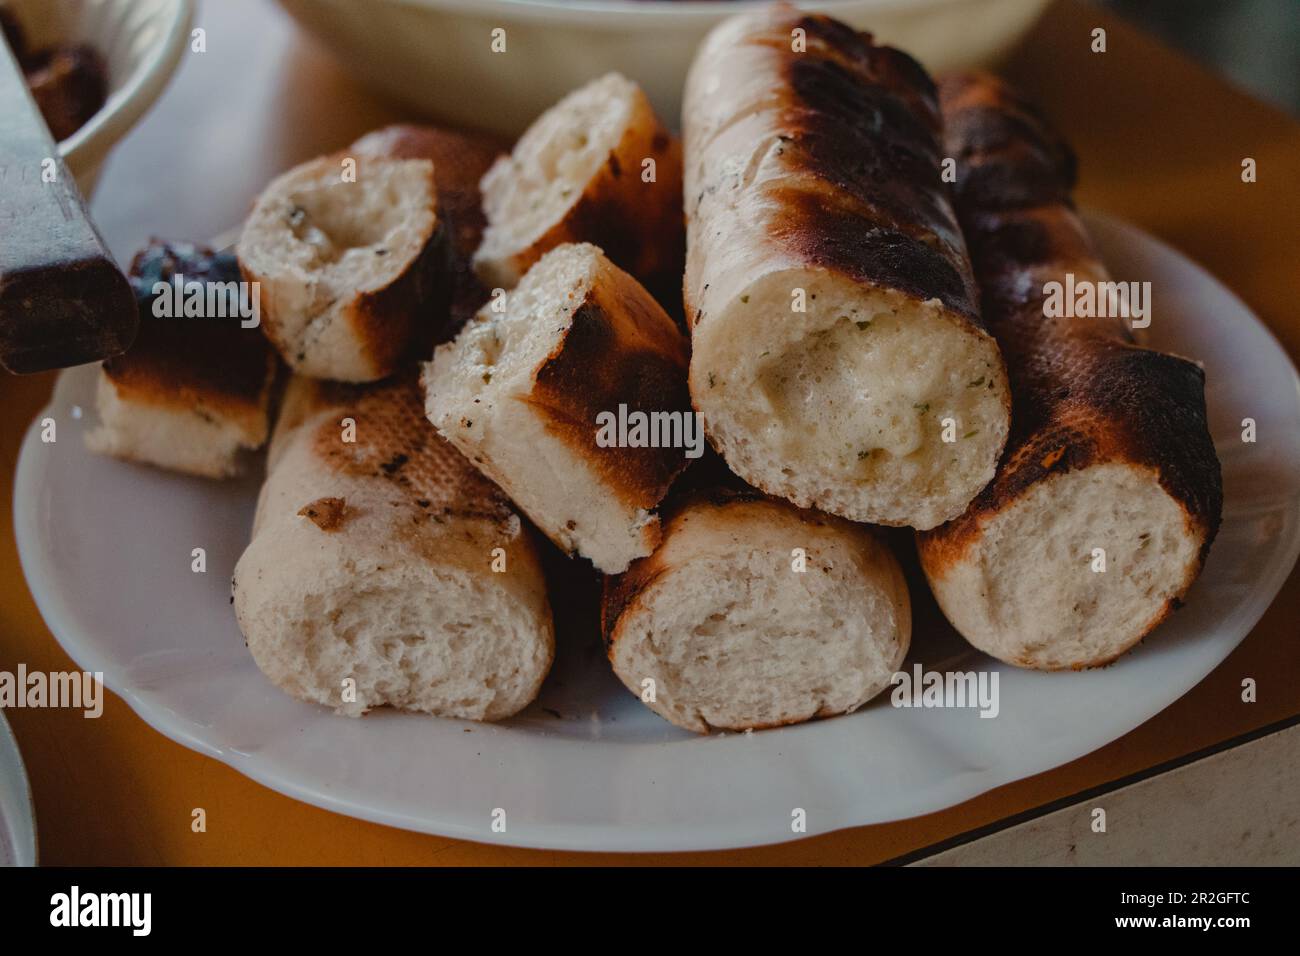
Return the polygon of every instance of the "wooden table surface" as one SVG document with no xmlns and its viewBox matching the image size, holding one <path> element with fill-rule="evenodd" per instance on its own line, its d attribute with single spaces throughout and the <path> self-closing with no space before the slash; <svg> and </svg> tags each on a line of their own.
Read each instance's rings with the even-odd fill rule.
<svg viewBox="0 0 1300 956">
<path fill-rule="evenodd" d="M 41 861 L 48 864 L 524 864 L 662 862 L 729 864 L 863 864 L 886 860 L 1221 741 L 1300 712 L 1300 591 L 1294 571 L 1272 608 L 1229 659 L 1183 698 L 1131 733 L 1080 760 L 928 816 L 753 850 L 649 856 L 586 854 L 501 848 L 405 832 L 339 816 L 283 797 L 151 730 L 111 693 L 101 719 L 87 720 L 71 709 L 7 711 L 25 758 L 37 807 Z M 1184 251 L 1234 289 L 1276 334 L 1293 359 L 1300 354 L 1300 272 L 1296 259 L 1300 201 L 1300 126 L 1101 11 L 1067 0 L 1056 4 L 1007 62 L 1005 71 L 1034 95 L 1072 139 L 1082 157 L 1081 203 L 1125 217 Z M 111 157 L 92 208 L 118 258 L 125 259 L 153 233 L 181 239 L 211 236 L 237 224 L 260 185 L 289 164 L 344 144 L 371 127 L 403 117 L 401 111 L 366 93 L 266 0 L 206 2 L 199 19 L 208 32 L 208 52 L 186 56 L 173 87 Z M 0 671 L 76 669 L 42 622 L 24 583 L 14 545 L 11 511 L 0 511 Z M 0 377 L 0 480 L 7 500 L 23 430 L 49 396 L 53 376 Z M 1089 33 L 1097 25 L 1108 29 L 1108 53 L 1091 54 Z M 1258 183 L 1242 184 L 1239 164 L 1246 155 L 1258 160 Z M 1258 680 L 1259 702 L 1242 704 L 1239 687 L 1244 676 Z M 207 833 L 191 833 L 191 809 L 207 809 Z"/>
</svg>

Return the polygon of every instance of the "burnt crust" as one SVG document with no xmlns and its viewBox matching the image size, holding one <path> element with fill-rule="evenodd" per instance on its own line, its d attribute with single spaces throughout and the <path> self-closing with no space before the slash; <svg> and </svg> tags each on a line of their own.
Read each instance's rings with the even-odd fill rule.
<svg viewBox="0 0 1300 956">
<path fill-rule="evenodd" d="M 277 427 L 277 433 L 306 426 L 312 429 L 308 437 L 312 452 L 326 471 L 378 482 L 407 507 L 413 523 L 443 523 L 452 518 L 475 518 L 504 528 L 516 512 L 504 493 L 440 436 L 426 417 L 416 369 L 408 367 L 383 382 L 358 385 L 325 381 L 298 382 L 309 391 L 305 399 L 286 409 Z M 341 420 L 350 417 L 355 423 L 355 442 L 342 441 Z"/>
<path fill-rule="evenodd" d="M 297 512 L 298 516 L 306 517 L 324 532 L 333 532 L 338 530 L 344 525 L 347 512 L 347 504 L 345 499 L 340 497 L 322 497 L 305 505 Z"/>
<path fill-rule="evenodd" d="M 788 164 L 799 173 L 813 178 L 821 188 L 768 187 L 769 196 L 791 211 L 780 238 L 814 264 L 843 273 L 854 280 L 895 288 L 916 299 L 938 298 L 950 309 L 978 322 L 976 286 L 954 214 L 939 177 L 939 117 L 934 85 L 919 64 L 899 51 L 874 44 L 870 34 L 859 33 L 825 16 L 800 16 L 793 24 L 827 45 L 825 50 L 811 43 L 806 53 L 795 53 L 787 42 L 777 47 L 783 106 L 778 118 L 779 133 L 795 146 Z"/>
<path fill-rule="evenodd" d="M 647 137 L 641 125 L 634 122 L 563 216 L 535 241 L 514 256 L 521 275 L 548 251 L 562 244 L 586 242 L 599 246 L 610 260 L 642 282 L 658 296 L 670 292 L 664 299 L 674 305 L 685 259 L 685 219 L 682 207 L 682 158 L 680 141 L 667 132 L 653 112 L 649 113 L 654 131 Z M 641 161 L 646 158 L 655 159 L 656 182 L 643 183 Z M 642 155 L 648 147 L 649 156 Z"/>
<path fill-rule="evenodd" d="M 916 300 L 940 299 L 945 305 L 973 319 L 977 313 L 968 310 L 973 299 L 971 274 L 935 250 L 933 246 L 903 231 L 879 225 L 878 220 L 823 195 L 776 187 L 769 194 L 789 211 L 789 218 L 769 235 L 798 249 L 805 262 L 844 274 L 858 283 L 870 283 L 896 290 Z"/>
<path fill-rule="evenodd" d="M 450 230 L 440 214 L 436 214 L 433 230 L 419 253 L 399 276 L 381 289 L 359 295 L 346 314 L 335 321 L 348 321 L 354 328 L 361 347 L 379 376 L 391 374 L 401 365 L 430 355 L 439 330 L 446 328 L 454 284 L 454 258 L 450 241 Z M 436 183 L 430 181 L 431 188 L 437 197 Z"/>
<path fill-rule="evenodd" d="M 258 328 L 242 328 L 239 317 L 157 317 L 153 314 L 155 282 L 171 282 L 179 272 L 187 282 L 240 282 L 240 275 L 234 256 L 198 244 L 154 239 L 134 257 L 128 278 L 135 293 L 141 328 L 129 351 L 103 361 L 103 372 L 124 399 L 236 419 L 265 438 L 265 415 L 279 367 L 278 357 Z"/>
<path fill-rule="evenodd" d="M 629 276 L 604 263 L 584 301 L 574 311 L 568 331 L 538 368 L 533 389 L 527 401 L 537 412 L 549 432 L 569 446 L 598 473 L 603 483 L 628 506 L 653 510 L 688 463 L 682 448 L 623 448 L 598 446 L 596 416 L 602 412 L 616 412 L 621 403 L 631 412 L 679 412 L 684 416 L 692 413 L 687 381 L 687 345 L 683 335 L 653 298 Z"/>
<path fill-rule="evenodd" d="M 435 328 L 434 343 L 450 340 L 490 297 L 490 291 L 478 280 L 471 266 L 472 255 L 481 243 L 486 224 L 479 184 L 482 178 L 498 157 L 509 150 L 511 144 L 505 140 L 485 134 L 409 124 L 397 124 L 373 131 L 352 144 L 346 152 L 362 156 L 397 159 L 428 159 L 434 163 L 434 181 L 437 191 L 439 216 L 447 225 L 452 255 L 451 270 L 454 275 L 454 286 L 447 320 Z"/>
<path fill-rule="evenodd" d="M 384 287 L 366 292 L 347 293 L 352 298 L 331 321 L 347 324 L 370 369 L 365 381 L 378 380 L 391 375 L 408 363 L 428 356 L 440 335 L 447 329 L 455 288 L 455 262 L 450 225 L 445 217 L 435 169 L 430 171 L 428 183 L 434 204 L 433 228 L 420 249 L 403 270 Z M 295 349 L 302 347 L 284 337 L 275 318 L 277 307 L 264 274 L 242 260 L 239 264 L 244 280 L 263 284 L 262 332 L 286 361 L 293 358 Z M 426 157 L 387 156 L 381 151 L 387 141 L 381 137 L 359 155 L 377 160 L 422 159 Z M 314 162 L 347 158 L 351 148 L 318 157 Z M 303 360 L 305 354 L 298 350 L 297 360 Z"/>
<path fill-rule="evenodd" d="M 1021 208 L 1058 203 L 1073 207 L 1072 191 L 1077 180 L 1077 159 L 1072 148 L 1035 105 L 1007 86 L 982 74 L 966 74 L 945 78 L 941 92 L 941 108 L 945 124 L 945 144 L 957 163 L 957 176 L 953 191 L 959 207 L 985 210 Z"/>
<path fill-rule="evenodd" d="M 1198 574 L 1219 526 L 1222 506 L 1221 470 L 1207 425 L 1203 369 L 1189 360 L 1137 346 L 1121 323 L 1094 319 L 1045 319 L 1042 287 L 1045 276 L 1061 276 L 1070 271 L 1101 275 L 1103 270 L 1072 208 L 1070 193 L 1075 177 L 1074 155 L 1045 120 L 999 80 L 984 74 L 947 79 L 941 87 L 949 151 L 959 158 L 957 205 L 983 291 L 984 316 L 1007 362 L 1012 394 L 1012 430 L 994 481 L 979 494 L 964 514 L 937 529 L 918 534 L 918 544 L 928 573 L 941 577 L 967 554 L 986 524 L 1034 486 L 1052 476 L 1104 463 L 1123 463 L 1151 470 L 1164 490 L 1183 507 L 1189 532 L 1202 538 L 1198 563 L 1186 584 Z"/>
<path fill-rule="evenodd" d="M 974 326 L 979 326 L 978 293 L 958 223 L 940 175 L 939 116 L 935 85 L 916 61 L 828 17 L 777 9 L 750 29 L 740 42 L 767 49 L 771 64 L 774 91 L 761 108 L 772 137 L 771 151 L 786 174 L 752 187 L 739 178 L 726 187 L 760 190 L 757 202 L 781 211 L 768 238 L 797 261 L 845 275 L 855 282 L 893 288 L 918 301 L 935 298 Z M 700 289 L 686 290 L 687 315 L 697 321 Z M 791 30 L 804 29 L 808 40 L 805 53 L 791 50 Z M 697 208 L 717 186 L 712 186 L 693 199 Z"/>
</svg>

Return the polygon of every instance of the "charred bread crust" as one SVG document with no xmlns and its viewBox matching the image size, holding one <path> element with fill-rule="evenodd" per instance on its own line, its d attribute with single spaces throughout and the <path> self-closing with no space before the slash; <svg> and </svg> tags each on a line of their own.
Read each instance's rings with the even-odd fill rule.
<svg viewBox="0 0 1300 956">
<path fill-rule="evenodd" d="M 122 399 L 219 417 L 236 422 L 255 448 L 267 439 L 268 411 L 279 368 L 277 357 L 263 336 L 254 328 L 241 328 L 239 317 L 156 317 L 153 312 L 155 282 L 170 282 L 178 272 L 188 281 L 235 282 L 240 275 L 233 257 L 200 245 L 155 239 L 134 257 L 128 277 L 136 294 L 141 329 L 129 351 L 104 361 L 102 371 Z"/>
<path fill-rule="evenodd" d="M 649 553 L 658 541 L 659 525 L 653 510 L 686 464 L 691 411 L 686 383 L 688 354 L 685 336 L 647 291 L 591 244 L 566 244 L 548 252 L 501 303 L 485 306 L 452 343 L 440 346 L 425 370 L 426 412 L 436 427 L 506 492 L 562 550 L 583 555 L 604 572 L 622 571 L 633 558 Z M 613 435 L 625 422 L 640 432 Z"/>
<path fill-rule="evenodd" d="M 332 167 L 346 154 L 335 153 L 298 166 L 279 177 L 259 196 L 236 249 L 243 279 L 261 284 L 262 330 L 291 369 L 302 375 L 358 382 L 377 381 L 429 353 L 439 332 L 445 326 L 453 292 L 454 262 L 450 231 L 443 215 L 432 163 L 427 161 L 426 184 L 435 205 L 432 225 L 417 252 L 383 287 L 371 290 L 345 289 L 328 303 L 291 303 L 300 281 L 292 270 L 311 272 L 322 267 L 317 263 L 302 267 L 296 263 L 268 261 L 271 254 L 262 241 L 249 235 L 258 227 L 269 227 L 268 217 L 286 217 L 299 212 L 282 192 L 291 188 L 295 176 L 315 175 L 315 167 Z M 308 328 L 335 308 L 335 302 L 346 295 L 348 299 L 310 341 L 299 341 L 303 326 Z M 334 332 L 335 345 L 326 356 L 313 346 L 327 332 Z M 339 344 L 335 327 L 347 330 L 346 340 Z M 373 163 L 397 158 L 377 155 L 369 157 Z M 282 299 L 280 283 L 294 288 Z M 305 320 L 297 314 L 307 308 L 314 310 Z"/>
<path fill-rule="evenodd" d="M 445 325 L 453 294 L 454 261 L 447 224 L 439 214 L 433 231 L 419 254 L 402 274 L 382 289 L 361 293 L 347 311 L 346 318 L 354 327 L 360 347 L 364 350 L 376 378 L 382 378 L 405 364 L 427 356 L 431 351 L 440 328 Z"/>
<path fill-rule="evenodd" d="M 870 34 L 858 33 L 832 18 L 773 8 L 761 29 L 751 29 L 739 42 L 767 49 L 776 61 L 777 82 L 769 96 L 779 108 L 779 151 L 793 176 L 765 187 L 775 208 L 786 210 L 770 240 L 787 250 L 793 260 L 843 273 L 854 280 L 894 288 L 921 302 L 935 297 L 978 329 L 978 294 L 958 224 L 938 178 L 940 121 L 934 84 L 917 63 L 899 50 L 874 44 Z M 705 291 L 687 279 L 683 296 L 690 325 L 707 320 Z M 687 197 L 687 221 L 698 216 L 706 195 L 722 188 L 716 184 Z M 797 28 L 807 35 L 807 52 L 793 52 L 790 37 Z"/>
<path fill-rule="evenodd" d="M 612 261 L 639 279 L 652 292 L 660 293 L 667 287 L 676 288 L 683 268 L 685 244 L 684 219 L 680 199 L 682 192 L 682 144 L 655 119 L 655 130 L 647 137 L 638 130 L 629 130 L 564 218 L 554 226 L 519 259 L 525 270 L 547 250 L 567 242 L 589 242 L 600 247 Z M 655 159 L 657 180 L 653 187 L 641 181 L 641 159 Z M 637 162 L 629 164 L 629 156 Z"/>
<path fill-rule="evenodd" d="M 687 348 L 685 340 L 655 301 L 627 275 L 618 283 L 595 283 L 587 300 L 574 313 L 568 331 L 537 371 L 534 390 L 528 402 L 546 422 L 546 428 L 592 465 L 608 489 L 627 505 L 649 511 L 656 507 L 687 463 L 680 449 L 645 447 L 600 447 L 597 443 L 597 415 L 626 403 L 629 412 L 691 412 L 686 380 Z"/>
<path fill-rule="evenodd" d="M 927 575 L 941 579 L 967 556 L 988 522 L 1030 491 L 1055 477 L 1110 462 L 1148 470 L 1182 510 L 1188 536 L 1200 540 L 1199 554 L 1182 587 L 1146 630 L 1146 634 L 1172 610 L 1200 571 L 1219 526 L 1222 507 L 1222 476 L 1207 424 L 1203 369 L 1189 360 L 1137 346 L 1122 323 L 1093 319 L 1045 319 L 1043 280 L 1073 272 L 1104 278 L 1105 273 L 1071 204 L 1076 164 L 1071 150 L 1039 114 L 1001 81 L 982 74 L 946 80 L 941 89 L 950 153 L 958 158 L 957 205 L 983 291 L 984 315 L 1008 362 L 1013 402 L 1013 428 L 996 477 L 961 516 L 936 529 L 918 534 L 918 546 Z M 1104 665 L 1118 654 L 1075 666 Z"/>
<path fill-rule="evenodd" d="M 479 251 L 475 264 L 485 284 L 510 287 L 549 250 L 568 243 L 590 243 L 600 247 L 614 263 L 634 276 L 656 295 L 671 289 L 673 301 L 678 298 L 685 246 L 682 203 L 682 150 L 680 141 L 667 129 L 655 113 L 644 93 L 624 78 L 606 76 L 573 93 L 571 97 L 614 78 L 627 88 L 631 111 L 620 138 L 610 146 L 602 161 L 581 185 L 579 193 L 550 225 L 524 245 L 522 237 L 504 238 L 513 225 L 509 219 L 488 224 L 489 241 Z M 529 163 L 532 157 L 517 155 L 529 138 L 525 132 L 508 163 Z M 654 160 L 655 178 L 650 182 L 642 181 L 643 161 Z M 491 171 L 484 183 L 487 188 L 509 166 Z M 549 112 L 540 117 L 533 129 L 541 127 L 553 114 Z M 552 110 L 565 109 L 563 101 Z"/>
<path fill-rule="evenodd" d="M 565 217 L 543 236 L 526 255 L 530 265 L 546 250 L 566 242 L 590 242 L 601 247 L 612 261 L 638 277 L 653 278 L 680 266 L 684 245 L 682 211 L 677 199 L 681 194 L 681 144 L 659 124 L 648 138 L 637 131 L 629 131 L 614 150 Z M 639 162 L 629 168 L 626 157 L 654 158 L 659 179 L 655 194 L 666 199 L 657 209 L 654 203 L 647 203 Z"/>
<path fill-rule="evenodd" d="M 408 504 L 417 519 L 438 522 L 453 518 L 478 519 L 503 526 L 511 521 L 515 511 L 501 489 L 482 475 L 429 425 L 424 415 L 423 398 L 415 368 L 407 367 L 389 379 L 369 386 L 316 380 L 295 380 L 305 391 L 287 419 L 283 416 L 276 430 L 290 430 L 332 408 L 336 414 L 318 423 L 309 442 L 323 472 L 373 479 Z M 356 424 L 356 442 L 340 442 L 340 420 L 350 417 Z"/>
<path fill-rule="evenodd" d="M 963 74 L 945 78 L 942 88 L 942 109 L 945 126 L 944 140 L 958 163 L 953 191 L 959 207 L 974 206 L 984 210 L 1027 208 L 1057 203 L 1073 208 L 1072 192 L 1077 180 L 1077 159 L 1072 148 L 1035 105 L 1004 84 L 992 83 L 982 74 Z"/>
<path fill-rule="evenodd" d="M 454 284 L 448 319 L 435 333 L 435 343 L 450 339 L 489 298 L 490 290 L 483 285 L 472 269 L 472 257 L 481 242 L 486 220 L 482 207 L 481 179 L 496 159 L 509 149 L 509 142 L 486 134 L 409 124 L 398 124 L 375 130 L 353 143 L 347 153 L 397 159 L 428 159 L 434 163 L 434 179 L 439 199 L 439 213 L 449 228 Z"/>
</svg>

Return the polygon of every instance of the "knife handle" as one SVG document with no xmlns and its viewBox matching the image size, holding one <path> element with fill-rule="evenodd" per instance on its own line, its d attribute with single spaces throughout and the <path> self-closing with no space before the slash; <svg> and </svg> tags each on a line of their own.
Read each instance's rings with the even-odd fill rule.
<svg viewBox="0 0 1300 956">
<path fill-rule="evenodd" d="M 7 44 L 0 38 L 0 366 L 14 373 L 29 373 L 100 360 L 128 349 L 137 331 L 138 317 L 133 291 L 91 221 L 76 186 L 28 90 L 24 75 Z"/>
</svg>

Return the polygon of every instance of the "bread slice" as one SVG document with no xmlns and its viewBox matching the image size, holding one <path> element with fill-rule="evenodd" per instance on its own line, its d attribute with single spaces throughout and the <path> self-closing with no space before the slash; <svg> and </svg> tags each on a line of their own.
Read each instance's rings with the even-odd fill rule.
<svg viewBox="0 0 1300 956">
<path fill-rule="evenodd" d="M 439 347 L 424 374 L 427 416 L 443 435 L 504 489 L 545 534 L 566 551 L 582 554 L 604 572 L 622 571 L 633 558 L 651 553 L 658 540 L 659 524 L 653 511 L 686 461 L 690 408 L 686 384 L 686 343 L 683 335 L 649 294 L 591 244 L 567 244 L 548 252 L 506 297 L 503 311 L 485 306 L 453 342 Z M 602 414 L 617 416 L 622 405 L 628 413 L 667 414 L 680 425 L 676 447 L 622 447 L 602 444 Z"/>
<path fill-rule="evenodd" d="M 510 156 L 499 159 L 482 179 L 482 190 L 488 225 L 473 264 L 488 287 L 511 288 L 546 251 L 567 242 L 590 242 L 602 248 L 613 262 L 650 286 L 669 273 L 679 283 L 682 257 L 681 144 L 663 127 L 641 89 L 618 73 L 610 73 L 572 92 L 535 121 L 521 137 Z M 647 181 L 647 160 L 653 160 L 653 181 Z"/>
<path fill-rule="evenodd" d="M 683 112 L 688 240 L 685 299 L 692 340 L 690 388 L 712 442 L 738 476 L 767 492 L 858 521 L 929 528 L 957 515 L 992 477 L 1009 429 L 1008 385 L 997 345 L 980 324 L 977 293 L 961 232 L 939 176 L 938 115 L 933 85 L 919 64 L 836 21 L 780 6 L 728 19 L 706 38 L 688 75 Z M 807 51 L 792 51 L 793 30 L 806 35 Z"/>
<path fill-rule="evenodd" d="M 619 577 L 606 580 L 602 621 L 613 669 L 626 686 L 666 720 L 691 731 L 762 729 L 854 711 L 883 690 L 902 663 L 910 644 L 910 605 L 904 579 L 895 558 L 868 528 L 754 493 L 698 492 L 670 507 L 660 548 Z"/>
<path fill-rule="evenodd" d="M 1103 318 L 1046 318 L 1043 287 L 1072 273 L 1080 283 L 1109 280 L 1071 204 L 1076 164 L 1071 150 L 1038 112 L 995 77 L 974 75 L 948 79 L 941 87 L 949 154 L 958 158 L 957 202 L 984 294 L 986 320 L 1003 348 L 1010 374 L 1016 426 L 996 476 L 959 518 L 917 537 L 921 563 L 944 614 L 974 646 L 1010 664 L 1048 670 L 1102 666 L 1127 651 L 1177 607 L 1201 569 L 1218 527 L 1222 505 L 1221 475 L 1207 423 L 1203 370 L 1193 362 L 1137 346 L 1123 323 Z"/>
<path fill-rule="evenodd" d="M 97 387 L 98 425 L 86 434 L 86 445 L 95 452 L 184 473 L 213 478 L 231 477 L 245 471 L 252 452 L 265 444 L 279 362 L 259 329 L 242 326 L 239 315 L 157 318 L 152 313 L 154 282 L 171 282 L 176 273 L 188 281 L 231 283 L 240 281 L 235 257 L 193 244 L 155 240 L 133 260 L 130 275 L 139 302 L 140 330 L 130 350 L 101 364 Z"/>
<path fill-rule="evenodd" d="M 435 341 L 440 343 L 453 337 L 489 298 L 490 290 L 485 288 L 472 269 L 472 259 L 481 242 L 486 225 L 479 182 L 495 161 L 509 149 L 509 143 L 485 134 L 420 125 L 398 124 L 376 130 L 356 141 L 345 151 L 346 155 L 398 159 L 426 159 L 434 162 L 434 180 L 438 195 L 439 209 L 450 231 L 455 286 L 447 322 L 435 331 Z"/>
<path fill-rule="evenodd" d="M 301 165 L 275 179 L 259 197 L 245 225 L 236 250 L 245 280 L 260 282 L 263 329 L 289 366 L 299 374 L 351 382 L 374 381 L 393 373 L 403 361 L 427 353 L 437 326 L 445 321 L 451 286 L 449 241 L 440 216 L 431 161 L 357 158 L 354 182 L 340 157 L 328 156 Z"/>
<path fill-rule="evenodd" d="M 236 615 L 254 659 L 268 678 L 289 694 L 353 717 L 379 706 L 465 719 L 498 720 L 518 712 L 534 699 L 553 659 L 553 626 L 539 557 L 529 532 L 502 493 L 472 468 L 424 419 L 419 388 L 413 372 L 378 385 L 350 386 L 295 378 L 289 385 L 273 440 L 267 480 L 260 495 L 252 539 L 237 565 L 232 585 Z"/>
</svg>

